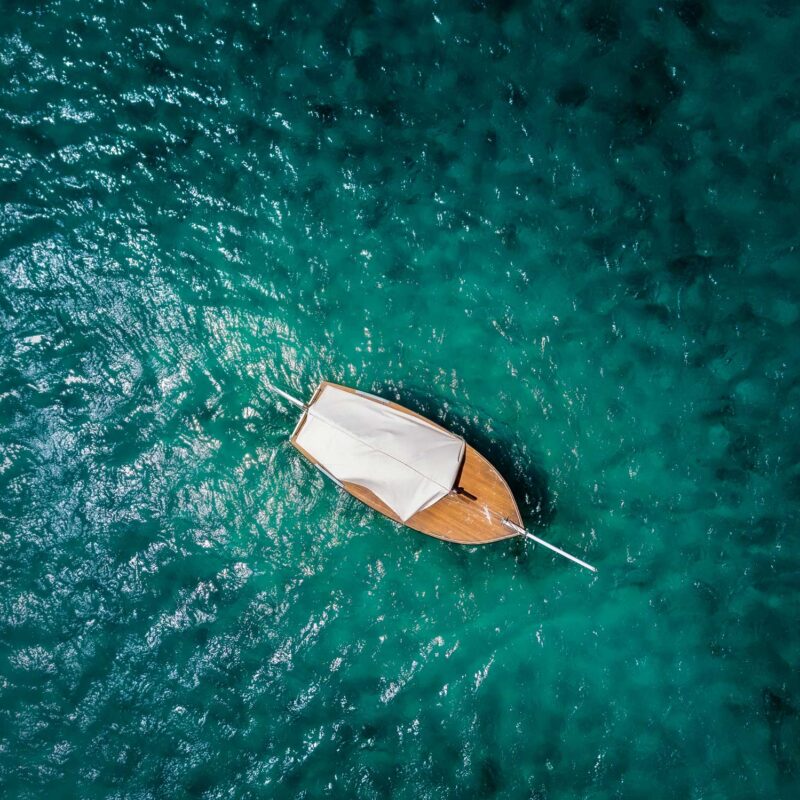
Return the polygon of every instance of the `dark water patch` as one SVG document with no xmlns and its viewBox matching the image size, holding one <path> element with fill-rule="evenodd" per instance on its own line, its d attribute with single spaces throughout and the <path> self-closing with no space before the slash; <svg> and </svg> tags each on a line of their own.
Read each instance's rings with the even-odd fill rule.
<svg viewBox="0 0 800 800">
<path fill-rule="evenodd" d="M 700 275 L 705 275 L 712 271 L 717 263 L 716 259 L 711 256 L 694 253 L 687 255 L 680 256 L 670 260 L 667 267 L 671 275 L 677 278 L 684 283 L 690 283 L 697 279 Z"/>
<path fill-rule="evenodd" d="M 528 106 L 528 92 L 524 87 L 512 82 L 508 82 L 504 87 L 503 92 L 503 96 L 506 103 L 521 110 L 525 110 Z"/>
<path fill-rule="evenodd" d="M 508 14 L 521 5 L 520 0 L 471 0 L 471 9 L 475 12 L 488 12 L 489 16 L 493 18 L 497 21 L 501 21 Z"/>
<path fill-rule="evenodd" d="M 311 116 L 320 121 L 325 127 L 329 127 L 335 124 L 341 111 L 341 107 L 326 103 L 312 103 L 309 104 L 309 112 Z"/>
<path fill-rule="evenodd" d="M 791 702 L 769 688 L 764 688 L 762 695 L 762 700 L 765 714 L 770 724 L 781 724 L 785 719 L 797 716 L 797 711 Z"/>
<path fill-rule="evenodd" d="M 477 790 L 480 795 L 487 797 L 494 796 L 503 789 L 502 771 L 497 760 L 491 757 L 486 757 L 481 760 L 478 768 L 477 785 Z"/>
<path fill-rule="evenodd" d="M 769 729 L 770 739 L 770 747 L 774 761 L 780 773 L 787 778 L 796 776 L 800 770 L 800 764 L 793 746 L 794 737 L 800 730 L 797 710 L 790 700 L 781 694 L 769 688 L 765 688 L 762 693 L 762 699 L 763 707 Z"/>
<path fill-rule="evenodd" d="M 690 29 L 695 30 L 710 17 L 710 3 L 706 0 L 676 0 L 673 7 L 678 18 Z"/>
<path fill-rule="evenodd" d="M 676 0 L 673 5 L 674 13 L 686 27 L 694 33 L 699 44 L 705 49 L 717 54 L 726 55 L 737 52 L 742 44 L 742 32 L 738 31 L 717 12 L 713 4 L 708 0 Z"/>
<path fill-rule="evenodd" d="M 591 0 L 583 6 L 581 17 L 581 23 L 585 31 L 595 38 L 600 44 L 607 46 L 619 40 L 622 32 L 622 7 L 616 0 Z"/>
<path fill-rule="evenodd" d="M 660 120 L 667 106 L 678 98 L 682 91 L 681 85 L 669 71 L 667 51 L 654 43 L 648 43 L 633 61 L 628 77 L 629 84 L 628 89 L 624 94 L 628 99 L 623 110 L 625 117 L 619 117 L 619 128 L 624 129 L 635 125 L 641 136 L 646 135 Z"/>
<path fill-rule="evenodd" d="M 513 251 L 519 249 L 520 243 L 517 226 L 513 221 L 500 227 L 498 233 L 503 244 L 506 248 Z"/>
<path fill-rule="evenodd" d="M 578 81 L 574 81 L 563 85 L 558 90 L 556 96 L 556 100 L 560 105 L 574 108 L 578 108 L 586 102 L 589 96 L 589 90 L 586 85 Z"/>
</svg>

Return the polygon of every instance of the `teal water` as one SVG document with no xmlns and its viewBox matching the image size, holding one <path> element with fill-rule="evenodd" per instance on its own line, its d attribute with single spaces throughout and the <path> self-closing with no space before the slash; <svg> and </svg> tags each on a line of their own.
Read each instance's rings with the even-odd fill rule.
<svg viewBox="0 0 800 800">
<path fill-rule="evenodd" d="M 0 787 L 5 798 L 341 798 L 795 798 L 800 787 L 800 681 L 798 677 L 800 330 L 798 235 L 800 176 L 800 12 L 794 2 L 502 2 L 162 3 L 56 1 L 2 4 L 0 55 Z M 325 377 L 394 398 L 464 434 L 508 475 L 529 528 L 599 567 L 597 576 L 518 542 L 459 549 L 399 528 L 339 492 L 286 443 L 296 418 L 264 388 L 268 380 L 304 397 Z"/>
</svg>

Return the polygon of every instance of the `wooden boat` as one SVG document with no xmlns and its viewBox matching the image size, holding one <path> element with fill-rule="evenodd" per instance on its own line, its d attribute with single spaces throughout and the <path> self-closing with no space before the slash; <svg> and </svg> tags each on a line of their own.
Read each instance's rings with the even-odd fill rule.
<svg viewBox="0 0 800 800">
<path fill-rule="evenodd" d="M 368 506 L 400 524 L 445 541 L 468 545 L 480 545 L 520 536 L 533 540 L 589 570 L 596 571 L 592 566 L 525 530 L 515 499 L 505 480 L 489 461 L 461 438 L 430 420 L 394 402 L 345 386 L 323 380 L 306 404 L 274 386 L 268 387 L 303 411 L 290 439 L 291 444 L 309 461 L 342 488 Z"/>
</svg>

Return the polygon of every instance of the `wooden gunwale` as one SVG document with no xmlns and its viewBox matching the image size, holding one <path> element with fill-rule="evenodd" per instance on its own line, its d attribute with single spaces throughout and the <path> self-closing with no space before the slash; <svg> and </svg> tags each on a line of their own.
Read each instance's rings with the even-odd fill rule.
<svg viewBox="0 0 800 800">
<path fill-rule="evenodd" d="M 369 489 L 346 481 L 341 482 L 342 488 L 365 504 L 399 524 L 446 541 L 471 545 L 486 544 L 518 536 L 516 532 L 501 523 L 504 518 L 521 526 L 522 521 L 515 499 L 505 480 L 491 463 L 469 444 L 465 444 L 464 456 L 456 484 L 458 492 L 453 492 L 426 509 L 417 513 L 404 523 Z M 451 433 L 433 421 L 394 402 L 335 383 L 323 381 L 318 386 L 309 402 L 310 406 L 326 386 L 361 395 L 373 401 L 385 404 L 399 412 L 418 418 L 438 429 Z M 291 444 L 310 462 L 320 468 L 325 468 L 296 442 L 308 416 L 305 410 L 290 439 Z"/>
</svg>

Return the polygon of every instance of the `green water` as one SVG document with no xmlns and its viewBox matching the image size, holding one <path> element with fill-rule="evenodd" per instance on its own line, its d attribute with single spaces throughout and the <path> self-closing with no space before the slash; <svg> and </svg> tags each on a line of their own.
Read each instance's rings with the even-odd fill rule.
<svg viewBox="0 0 800 800">
<path fill-rule="evenodd" d="M 507 2 L 158 3 L 57 1 L 3 4 L 0 22 L 0 792 L 7 798 L 795 798 L 800 787 L 800 700 L 798 614 L 800 246 L 800 12 L 794 1 Z M 397 527 L 337 490 L 287 444 L 296 415 L 266 392 L 266 380 L 306 398 L 320 379 L 335 380 L 398 400 L 467 435 L 510 479 L 529 528 L 599 567 L 597 577 L 519 540 L 481 548 L 454 547 Z"/>
</svg>

